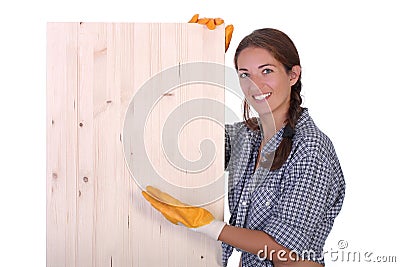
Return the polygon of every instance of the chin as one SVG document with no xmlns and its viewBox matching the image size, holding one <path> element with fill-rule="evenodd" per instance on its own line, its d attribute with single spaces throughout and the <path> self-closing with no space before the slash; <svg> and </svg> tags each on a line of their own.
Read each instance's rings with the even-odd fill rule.
<svg viewBox="0 0 400 267">
<path fill-rule="evenodd" d="M 260 117 L 267 116 L 271 116 L 272 114 L 273 113 L 269 111 L 267 112 L 259 112 L 258 115 Z"/>
<path fill-rule="evenodd" d="M 256 111 L 259 116 L 271 114 L 273 110 L 270 107 L 266 102 L 265 105 L 261 106 L 260 105 L 254 106 L 253 104 L 252 108 Z"/>
</svg>

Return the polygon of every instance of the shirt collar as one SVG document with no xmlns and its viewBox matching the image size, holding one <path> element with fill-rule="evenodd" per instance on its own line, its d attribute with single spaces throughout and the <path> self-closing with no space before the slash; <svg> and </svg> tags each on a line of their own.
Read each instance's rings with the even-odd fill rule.
<svg viewBox="0 0 400 267">
<path fill-rule="evenodd" d="M 277 148 L 282 140 L 282 137 L 285 125 L 275 133 L 272 137 L 263 147 L 261 151 L 261 155 L 264 156 L 267 154 L 270 154 L 274 152 Z M 303 108 L 303 111 L 299 118 L 295 128 L 295 130 L 298 130 L 305 122 L 309 117 L 308 110 L 307 108 Z M 258 117 L 257 116 L 257 121 L 260 130 L 258 132 L 260 136 L 261 140 L 265 137 L 264 136 L 260 118 Z"/>
<path fill-rule="evenodd" d="M 267 154 L 270 154 L 276 150 L 276 149 L 279 145 L 282 139 L 283 131 L 284 126 L 283 128 L 279 129 L 263 147 L 261 151 L 261 155 L 264 156 Z M 261 121 L 259 117 L 257 117 L 257 121 L 259 126 L 260 131 L 259 129 L 258 133 L 260 137 L 260 140 L 263 140 L 264 136 L 263 130 L 262 128 Z"/>
</svg>

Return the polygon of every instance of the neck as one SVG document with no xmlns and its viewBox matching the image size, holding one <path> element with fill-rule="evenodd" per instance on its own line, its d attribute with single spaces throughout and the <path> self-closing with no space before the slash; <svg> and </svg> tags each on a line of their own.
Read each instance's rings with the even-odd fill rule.
<svg viewBox="0 0 400 267">
<path fill-rule="evenodd" d="M 283 127 L 287 119 L 287 113 L 282 114 L 272 113 L 266 113 L 268 114 L 263 114 L 260 118 L 262 128 L 264 136 L 264 140 L 267 141 L 271 139 L 273 135 Z"/>
</svg>

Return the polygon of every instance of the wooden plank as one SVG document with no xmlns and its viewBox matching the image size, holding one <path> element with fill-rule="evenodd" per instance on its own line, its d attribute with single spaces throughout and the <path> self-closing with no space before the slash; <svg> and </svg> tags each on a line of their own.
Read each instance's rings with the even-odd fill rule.
<svg viewBox="0 0 400 267">
<path fill-rule="evenodd" d="M 77 55 L 78 61 L 78 120 L 78 150 L 79 154 L 78 179 L 78 203 L 77 207 L 78 227 L 78 237 L 76 266 L 94 266 L 95 232 L 95 216 L 96 198 L 95 193 L 96 179 L 94 173 L 94 116 L 93 98 L 94 86 L 94 54 L 97 37 L 97 29 L 93 30 L 87 23 L 79 23 L 78 42 L 79 50 Z"/>
<path fill-rule="evenodd" d="M 119 106 L 116 112 L 116 118 L 115 122 L 118 126 L 118 137 L 117 144 L 118 152 L 116 155 L 116 164 L 117 170 L 116 177 L 119 177 L 118 182 L 118 192 L 117 197 L 119 205 L 118 210 L 118 217 L 121 224 L 119 231 L 121 246 L 119 246 L 120 257 L 118 262 L 116 261 L 117 266 L 134 266 L 135 256 L 130 246 L 130 239 L 132 227 L 131 221 L 132 193 L 132 179 L 125 163 L 125 157 L 123 152 L 122 135 L 122 131 L 124 123 L 125 111 L 133 92 L 134 86 L 133 82 L 134 78 L 132 72 L 134 64 L 133 55 L 134 40 L 133 36 L 134 30 L 134 24 L 130 23 L 117 23 L 113 25 L 112 31 L 109 35 L 113 41 L 109 42 L 110 58 L 114 60 L 113 65 L 115 70 L 112 82 L 113 91 L 120 93 L 115 99 L 115 105 Z M 134 239 L 138 243 L 138 239 Z"/>
<path fill-rule="evenodd" d="M 201 235 L 171 224 L 154 211 L 142 197 L 140 187 L 131 176 L 124 159 L 122 137 L 125 113 L 133 96 L 150 77 L 169 67 L 199 60 L 224 63 L 224 34 L 223 27 L 211 32 L 204 26 L 194 24 L 88 23 L 55 24 L 48 25 L 48 121 L 61 121 L 62 125 L 48 124 L 48 152 L 47 204 L 48 218 L 47 238 L 48 266 L 218 266 L 220 250 L 220 244 Z M 186 174 L 177 172 L 161 155 L 160 144 L 160 133 L 164 122 L 170 112 L 185 101 L 206 96 L 223 101 L 223 90 L 217 90 L 211 85 L 200 84 L 184 86 L 162 99 L 155 107 L 150 117 L 147 131 L 154 133 L 148 136 L 149 154 L 156 167 L 175 182 L 188 186 L 201 176 L 190 179 Z M 182 153 L 190 158 L 198 157 L 198 151 L 192 148 L 199 145 L 199 139 L 209 136 L 216 137 L 218 150 L 216 163 L 204 176 L 213 177 L 223 170 L 223 132 L 210 122 L 197 122 L 181 133 Z M 207 206 L 219 219 L 223 219 L 223 200 Z M 201 127 L 204 131 L 192 130 Z"/>
<path fill-rule="evenodd" d="M 47 247 L 46 251 L 48 266 L 74 266 L 76 253 L 76 200 L 77 192 L 76 188 L 77 170 L 77 110 L 76 106 L 77 94 L 77 23 L 49 23 L 47 29 L 47 156 Z"/>
<path fill-rule="evenodd" d="M 209 178 L 214 178 L 223 172 L 223 130 L 217 126 L 207 120 L 196 121 L 193 126 L 182 132 L 180 140 L 182 152 L 188 159 L 194 160 L 200 156 L 198 149 L 196 149 L 204 137 L 211 137 L 220 148 L 214 166 L 199 174 L 189 174 L 179 171 L 163 156 L 161 140 L 161 136 L 163 125 L 169 115 L 181 104 L 188 100 L 206 97 L 223 101 L 224 94 L 222 90 L 206 84 L 193 84 L 180 87 L 161 98 L 150 114 L 143 114 L 143 116 L 149 115 L 146 130 L 144 135 L 147 152 L 153 165 L 161 175 L 172 183 L 176 183 L 185 186 L 194 186 L 205 182 Z M 224 64 L 223 37 L 223 27 L 220 32 L 211 32 L 205 27 L 189 24 L 153 24 L 147 29 L 136 29 L 140 25 L 135 25 L 135 34 L 140 33 L 135 39 L 140 41 L 135 42 L 135 54 L 142 58 L 140 60 L 134 56 L 134 69 L 140 71 L 132 74 L 142 82 L 144 77 L 150 77 L 168 68 L 189 62 L 200 61 L 209 61 Z M 141 216 L 136 218 L 134 228 L 134 235 L 141 240 L 150 240 L 137 247 L 140 257 L 137 262 L 138 266 L 160 266 L 167 258 L 170 266 L 217 266 L 220 254 L 220 244 L 205 237 L 169 223 L 143 201 L 140 192 L 142 188 L 136 188 L 134 196 L 136 214 Z M 223 219 L 223 201 L 218 201 L 205 207 L 211 210 L 219 219 Z M 159 56 L 152 56 L 152 51 L 159 51 Z M 154 92 L 148 92 L 149 98 L 156 98 L 151 94 Z M 204 44 L 203 38 L 208 38 L 208 44 Z M 148 251 L 156 251 L 157 256 Z M 148 224 L 147 228 L 141 227 Z"/>
</svg>

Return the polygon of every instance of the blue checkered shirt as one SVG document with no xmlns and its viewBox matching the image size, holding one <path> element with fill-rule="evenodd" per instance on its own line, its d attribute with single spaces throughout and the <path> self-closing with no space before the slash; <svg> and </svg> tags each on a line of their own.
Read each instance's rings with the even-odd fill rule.
<svg viewBox="0 0 400 267">
<path fill-rule="evenodd" d="M 225 167 L 229 174 L 228 199 L 231 216 L 229 221 L 230 225 L 263 231 L 274 238 L 276 242 L 306 258 L 324 264 L 323 255 L 323 249 L 325 241 L 342 206 L 345 193 L 345 183 L 340 164 L 330 139 L 318 129 L 309 115 L 308 110 L 304 108 L 295 128 L 291 153 L 281 168 L 271 171 L 261 165 L 254 171 L 262 136 L 262 131 L 252 131 L 242 122 L 226 125 L 225 148 Z M 261 260 L 254 254 L 239 250 L 242 254 L 242 267 L 274 266 L 270 260 Z M 273 136 L 261 150 L 261 158 L 275 150 L 282 139 L 283 127 Z M 222 261 L 225 267 L 233 250 L 232 246 L 222 243 L 223 251 Z"/>
</svg>

